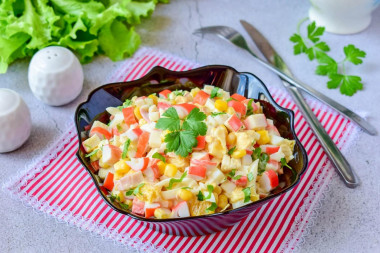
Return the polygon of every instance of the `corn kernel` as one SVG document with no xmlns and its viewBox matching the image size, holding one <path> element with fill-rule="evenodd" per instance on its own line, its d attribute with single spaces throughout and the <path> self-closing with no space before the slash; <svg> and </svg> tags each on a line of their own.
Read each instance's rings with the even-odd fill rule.
<svg viewBox="0 0 380 253">
<path fill-rule="evenodd" d="M 246 150 L 237 150 L 233 152 L 231 156 L 233 158 L 239 159 L 245 156 L 246 154 Z"/>
<path fill-rule="evenodd" d="M 176 166 L 172 164 L 167 164 L 165 168 L 164 175 L 168 177 L 174 177 L 176 175 L 177 171 L 178 170 Z"/>
<path fill-rule="evenodd" d="M 236 113 L 233 107 L 228 107 L 226 111 L 228 114 L 232 115 Z"/>
<path fill-rule="evenodd" d="M 166 164 L 162 161 L 159 161 L 157 164 L 160 174 L 161 175 L 163 175 L 165 171 Z"/>
<path fill-rule="evenodd" d="M 154 104 L 157 105 L 158 101 L 158 100 L 157 96 L 156 96 L 152 94 L 147 97 L 152 99 Z"/>
<path fill-rule="evenodd" d="M 177 192 L 177 196 L 181 199 L 185 201 L 188 201 L 193 198 L 193 193 L 190 191 L 186 189 L 181 189 Z"/>
<path fill-rule="evenodd" d="M 222 112 L 226 111 L 228 107 L 227 102 L 221 99 L 217 99 L 215 102 L 215 108 L 220 111 Z"/>
<path fill-rule="evenodd" d="M 200 90 L 199 88 L 195 88 L 190 91 L 192 92 L 190 92 L 193 97 L 195 97 Z"/>
<path fill-rule="evenodd" d="M 257 201 L 260 199 L 259 195 L 258 194 L 254 194 L 253 196 L 252 194 L 250 198 L 252 202 Z"/>
<path fill-rule="evenodd" d="M 223 209 L 228 203 L 228 199 L 226 195 L 222 194 L 218 196 L 218 207 Z"/>
<path fill-rule="evenodd" d="M 121 160 L 114 164 L 115 173 L 116 172 L 122 174 L 126 174 L 131 169 L 129 165 L 127 164 L 126 163 L 124 160 Z"/>
<path fill-rule="evenodd" d="M 138 120 L 142 119 L 142 116 L 140 112 L 140 108 L 141 107 L 137 106 L 134 108 L 134 112 L 135 116 Z"/>
<path fill-rule="evenodd" d="M 259 134 L 260 134 L 260 139 L 256 142 L 260 145 L 263 145 L 268 143 L 270 142 L 270 138 L 267 130 L 260 130 L 256 132 Z"/>
<path fill-rule="evenodd" d="M 214 192 L 219 195 L 220 193 L 221 195 L 222 190 L 220 186 L 215 186 L 214 188 Z"/>
<path fill-rule="evenodd" d="M 234 132 L 230 132 L 227 137 L 227 144 L 232 146 L 236 145 L 236 142 L 237 138 L 235 133 Z"/>
<path fill-rule="evenodd" d="M 156 208 L 154 212 L 154 216 L 159 219 L 162 219 L 169 218 L 171 213 L 170 212 L 168 209 L 164 208 Z"/>
</svg>

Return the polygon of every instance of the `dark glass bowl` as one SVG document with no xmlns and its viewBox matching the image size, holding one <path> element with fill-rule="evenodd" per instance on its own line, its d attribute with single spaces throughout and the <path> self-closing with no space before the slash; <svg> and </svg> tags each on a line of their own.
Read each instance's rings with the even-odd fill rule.
<svg viewBox="0 0 380 253">
<path fill-rule="evenodd" d="M 150 72 L 143 77 L 135 81 L 106 84 L 96 89 L 90 93 L 86 102 L 80 104 L 75 113 L 75 121 L 79 142 L 79 148 L 76 155 L 92 178 L 100 194 L 110 207 L 119 212 L 140 221 L 150 228 L 169 234 L 185 236 L 197 236 L 217 232 L 235 224 L 259 207 L 290 190 L 297 185 L 308 164 L 307 153 L 295 134 L 294 127 L 294 115 L 293 111 L 283 108 L 276 103 L 261 80 L 251 73 L 240 73 L 228 66 L 213 65 L 199 68 L 188 71 L 176 72 L 158 66 L 153 68 Z M 121 209 L 117 203 L 113 203 L 101 188 L 101 182 L 93 169 L 89 159 L 85 157 L 85 153 L 82 144 L 87 135 L 88 125 L 97 120 L 107 123 L 110 115 L 104 110 L 108 107 L 120 106 L 125 99 L 135 96 L 141 96 L 159 92 L 164 89 L 174 90 L 179 89 L 190 90 L 195 87 L 201 87 L 206 84 L 217 86 L 227 91 L 244 95 L 261 102 L 263 106 L 265 115 L 272 120 L 282 136 L 296 141 L 294 152 L 294 158 L 289 164 L 296 171 L 295 175 L 288 169 L 284 169 L 284 173 L 280 178 L 280 182 L 285 182 L 285 186 L 267 197 L 239 208 L 218 213 L 200 216 L 182 218 L 160 219 L 149 219 Z M 174 82 L 180 78 L 180 84 Z"/>
</svg>

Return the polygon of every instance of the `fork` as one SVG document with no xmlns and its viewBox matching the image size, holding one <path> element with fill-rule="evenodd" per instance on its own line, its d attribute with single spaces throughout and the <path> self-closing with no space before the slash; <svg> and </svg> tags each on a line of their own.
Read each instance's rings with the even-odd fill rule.
<svg viewBox="0 0 380 253">
<path fill-rule="evenodd" d="M 278 75 L 284 80 L 290 84 L 294 86 L 311 95 L 317 99 L 329 105 L 334 109 L 340 112 L 348 118 L 356 123 L 365 131 L 371 135 L 376 135 L 377 133 L 376 129 L 372 126 L 364 119 L 354 112 L 330 98 L 326 96 L 322 93 L 315 89 L 291 77 L 286 73 L 264 61 L 260 58 L 249 48 L 247 43 L 243 36 L 239 32 L 232 28 L 227 26 L 211 26 L 198 29 L 192 33 L 196 35 L 214 34 L 247 51 L 261 64 L 272 71 Z"/>
<path fill-rule="evenodd" d="M 351 188 L 354 188 L 359 185 L 359 179 L 356 174 L 352 169 L 350 165 L 328 134 L 303 98 L 300 90 L 294 85 L 288 84 L 287 80 L 283 82 L 285 87 L 290 94 L 307 121 L 313 132 L 314 132 L 329 158 L 335 166 L 346 185 Z M 269 65 L 258 57 L 249 49 L 244 37 L 232 28 L 220 26 L 216 27 L 208 27 L 196 30 L 196 33 L 210 33 L 215 34 L 248 51 L 261 63 L 274 71 L 280 76 L 284 76 L 291 80 L 292 79 L 276 68 Z"/>
</svg>

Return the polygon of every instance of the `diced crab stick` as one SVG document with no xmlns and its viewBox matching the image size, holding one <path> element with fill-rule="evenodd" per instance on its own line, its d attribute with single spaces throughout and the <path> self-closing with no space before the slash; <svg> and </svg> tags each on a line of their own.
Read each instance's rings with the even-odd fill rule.
<svg viewBox="0 0 380 253">
<path fill-rule="evenodd" d="M 137 123 L 134 113 L 134 108 L 132 107 L 125 107 L 127 108 L 123 108 L 122 111 L 124 118 L 125 123 L 129 126 Z"/>
<path fill-rule="evenodd" d="M 270 169 L 270 170 L 265 171 L 260 178 L 259 183 L 261 187 L 265 192 L 269 192 L 278 186 L 279 182 L 279 179 L 277 174 L 274 170 Z"/>
<path fill-rule="evenodd" d="M 141 135 L 140 135 L 138 139 L 137 150 L 135 156 L 135 158 L 137 158 L 144 157 L 142 156 L 146 153 L 148 146 L 148 145 L 150 133 L 146 131 L 143 131 Z"/>
<path fill-rule="evenodd" d="M 140 215 L 144 215 L 145 211 L 144 208 L 145 210 L 144 206 L 145 208 L 145 202 L 140 200 L 136 197 L 134 197 L 132 207 L 132 212 Z"/>
<path fill-rule="evenodd" d="M 239 94 L 235 93 L 236 94 L 231 95 L 231 99 L 232 98 L 236 100 L 241 102 L 242 101 L 246 100 L 247 99 L 243 96 Z"/>
<path fill-rule="evenodd" d="M 112 138 L 112 134 L 107 130 L 101 127 L 94 127 L 91 129 L 90 136 L 91 136 L 95 134 L 101 139 L 108 139 Z"/>
<path fill-rule="evenodd" d="M 272 125 L 267 124 L 269 125 L 266 127 L 266 130 L 268 130 L 268 133 L 273 135 L 280 136 L 280 134 L 276 126 Z"/>
<path fill-rule="evenodd" d="M 108 145 L 103 146 L 102 151 L 102 155 L 101 159 L 103 164 L 112 165 L 119 161 L 121 157 L 122 153 L 121 149 L 118 147 L 110 144 Z"/>
<path fill-rule="evenodd" d="M 266 118 L 264 114 L 256 114 L 248 116 L 244 121 L 244 124 L 247 129 L 252 130 L 252 129 L 255 130 L 262 129 L 267 127 L 267 122 Z"/>
<path fill-rule="evenodd" d="M 115 136 L 119 136 L 120 134 L 117 128 L 118 127 L 114 127 L 113 129 L 112 127 L 112 135 Z"/>
<path fill-rule="evenodd" d="M 197 142 L 197 146 L 192 149 L 196 150 L 203 150 L 205 147 L 206 142 L 205 140 L 205 136 L 197 136 L 196 138 Z"/>
<path fill-rule="evenodd" d="M 209 153 L 205 152 L 194 152 L 190 155 L 192 156 L 191 159 L 194 160 L 192 159 L 197 160 L 210 160 L 210 156 Z"/>
<path fill-rule="evenodd" d="M 164 90 L 160 92 L 159 93 L 160 98 L 162 98 L 167 99 L 169 94 L 172 92 L 173 91 L 171 91 L 167 89 L 165 90 Z"/>
<path fill-rule="evenodd" d="M 230 107 L 234 108 L 235 112 L 237 113 L 239 117 L 243 117 L 246 113 L 246 107 L 243 103 L 239 101 L 232 100 L 228 102 L 228 107 Z"/>
<path fill-rule="evenodd" d="M 99 186 L 99 188 L 104 195 L 108 195 L 108 190 L 103 186 Z"/>
<path fill-rule="evenodd" d="M 188 175 L 192 178 L 197 181 L 202 180 L 206 175 L 206 167 L 200 166 L 190 166 L 188 171 Z"/>
<path fill-rule="evenodd" d="M 173 107 L 175 108 L 180 119 L 182 119 L 186 117 L 196 106 L 192 104 L 184 103 L 182 104 L 174 105 Z"/>
<path fill-rule="evenodd" d="M 141 107 L 140 108 L 140 113 L 144 120 L 148 122 L 146 123 L 150 123 L 151 122 L 149 118 L 149 105 L 145 105 Z"/>
<path fill-rule="evenodd" d="M 248 150 L 247 148 L 246 153 L 248 155 L 252 155 L 253 153 L 253 151 L 252 150 Z"/>
<path fill-rule="evenodd" d="M 149 218 L 153 216 L 154 216 L 154 211 L 158 208 L 160 208 L 160 204 L 158 203 L 146 203 L 144 207 L 145 211 L 145 218 Z"/>
<path fill-rule="evenodd" d="M 131 160 L 126 162 L 133 170 L 138 171 L 142 171 L 146 169 L 149 163 L 149 159 L 150 160 L 148 157 L 145 157 L 141 158 L 131 158 Z"/>
<path fill-rule="evenodd" d="M 190 213 L 188 205 L 186 201 L 180 201 L 174 208 L 173 206 L 172 213 L 172 217 L 174 218 L 189 217 L 190 215 Z"/>
<path fill-rule="evenodd" d="M 247 185 L 248 180 L 247 176 L 241 176 L 239 179 L 235 180 L 234 179 L 234 184 L 235 182 L 236 186 L 239 186 L 243 187 Z"/>
<path fill-rule="evenodd" d="M 266 169 L 272 169 L 277 172 L 279 172 L 281 168 L 281 166 L 279 162 L 275 160 L 269 160 L 267 164 Z"/>
<path fill-rule="evenodd" d="M 98 171 L 100 169 L 99 160 L 91 162 L 92 170 L 94 173 Z"/>
<path fill-rule="evenodd" d="M 234 113 L 225 123 L 225 125 L 230 131 L 234 131 L 235 132 L 239 130 L 243 127 L 243 123 L 241 121 Z"/>
<path fill-rule="evenodd" d="M 158 102 L 157 104 L 157 108 L 160 109 L 165 110 L 172 106 L 170 103 L 164 102 Z"/>
<path fill-rule="evenodd" d="M 138 140 L 139 136 L 144 132 L 138 127 L 132 129 L 130 129 L 126 132 L 126 136 L 132 141 L 134 141 Z"/>
<path fill-rule="evenodd" d="M 279 151 L 280 147 L 279 146 L 271 145 L 263 145 L 261 146 L 263 151 L 263 152 L 267 153 L 269 155 L 273 154 Z"/>
<path fill-rule="evenodd" d="M 193 103 L 196 103 L 201 105 L 205 105 L 207 101 L 207 100 L 210 96 L 209 94 L 201 90 L 195 95 L 195 96 L 193 100 Z"/>
<path fill-rule="evenodd" d="M 144 175 L 148 180 L 152 182 L 156 179 L 160 177 L 160 175 L 157 163 L 158 163 L 159 160 L 157 159 L 151 159 L 150 164 L 143 172 Z"/>
<path fill-rule="evenodd" d="M 137 187 L 144 179 L 143 175 L 141 171 L 137 171 L 136 173 L 128 174 L 127 174 L 120 179 L 119 182 L 120 183 L 118 188 L 120 189 L 118 190 L 126 190 L 135 187 Z"/>
<path fill-rule="evenodd" d="M 104 181 L 103 186 L 104 187 L 110 191 L 112 191 L 113 187 L 114 187 L 114 183 L 113 178 L 114 178 L 114 174 L 110 172 L 109 171 Z"/>
<path fill-rule="evenodd" d="M 252 100 L 251 104 L 253 111 L 254 112 L 258 110 L 258 106 L 257 105 L 254 101 L 253 99 L 247 99 L 241 102 L 243 103 L 248 107 L 249 102 Z"/>
</svg>

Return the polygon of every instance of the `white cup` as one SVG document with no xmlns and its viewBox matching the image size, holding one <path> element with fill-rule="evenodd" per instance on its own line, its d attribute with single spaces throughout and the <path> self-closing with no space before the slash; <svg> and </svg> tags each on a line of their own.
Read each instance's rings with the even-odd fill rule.
<svg viewBox="0 0 380 253">
<path fill-rule="evenodd" d="M 31 130 L 31 117 L 29 109 L 19 94 L 12 90 L 3 88 L 0 88 L 0 124 L 1 128 L 0 135 L 0 153 L 9 152 L 14 150 L 18 148 L 29 138 Z"/>
<path fill-rule="evenodd" d="M 350 34 L 359 32 L 367 28 L 371 21 L 371 12 L 379 5 L 380 1 L 378 0 L 310 0 L 312 5 L 309 10 L 309 18 L 313 21 L 315 21 L 318 26 L 324 26 L 328 32 L 339 34 Z"/>
</svg>

